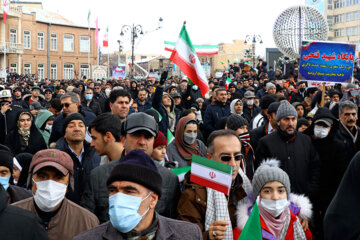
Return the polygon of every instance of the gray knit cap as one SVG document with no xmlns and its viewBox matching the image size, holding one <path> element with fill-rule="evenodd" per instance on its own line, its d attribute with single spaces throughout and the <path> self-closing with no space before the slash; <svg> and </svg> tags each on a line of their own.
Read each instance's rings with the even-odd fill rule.
<svg viewBox="0 0 360 240">
<path fill-rule="evenodd" d="M 285 187 L 287 192 L 287 196 L 289 197 L 290 191 L 290 182 L 288 174 L 280 168 L 280 161 L 275 159 L 270 159 L 263 161 L 256 171 L 255 171 L 252 182 L 254 197 L 257 197 L 259 194 L 264 185 L 269 182 L 276 181 L 281 182 Z"/>
<path fill-rule="evenodd" d="M 266 84 L 266 92 L 268 92 L 270 88 L 276 88 L 276 87 L 273 83 L 269 82 Z"/>
<path fill-rule="evenodd" d="M 276 121 L 280 121 L 283 117 L 290 116 L 295 116 L 297 119 L 298 115 L 295 108 L 287 101 L 282 101 L 276 113 Z"/>
</svg>

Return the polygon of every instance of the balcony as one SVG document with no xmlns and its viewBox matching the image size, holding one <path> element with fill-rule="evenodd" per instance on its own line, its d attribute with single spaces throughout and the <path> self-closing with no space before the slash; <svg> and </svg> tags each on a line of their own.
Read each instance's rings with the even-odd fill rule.
<svg viewBox="0 0 360 240">
<path fill-rule="evenodd" d="M 0 53 L 4 53 L 6 47 L 6 53 L 22 54 L 23 52 L 23 45 L 19 43 L 1 42 L 0 43 Z"/>
</svg>

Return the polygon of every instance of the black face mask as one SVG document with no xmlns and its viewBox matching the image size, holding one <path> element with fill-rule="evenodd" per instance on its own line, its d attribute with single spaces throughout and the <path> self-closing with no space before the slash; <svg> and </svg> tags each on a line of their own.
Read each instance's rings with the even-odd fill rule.
<svg viewBox="0 0 360 240">
<path fill-rule="evenodd" d="M 299 90 L 300 92 L 304 92 L 305 90 L 305 88 L 300 88 Z"/>
</svg>

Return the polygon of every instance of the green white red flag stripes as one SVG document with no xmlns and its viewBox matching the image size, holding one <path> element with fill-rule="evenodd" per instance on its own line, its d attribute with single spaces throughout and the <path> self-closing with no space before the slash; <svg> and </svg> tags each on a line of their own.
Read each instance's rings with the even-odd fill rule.
<svg viewBox="0 0 360 240">
<path fill-rule="evenodd" d="M 3 20 L 5 25 L 6 23 L 7 16 L 9 12 L 9 8 L 10 2 L 9 0 L 3 0 Z"/>
<path fill-rule="evenodd" d="M 167 143 L 168 145 L 175 139 L 173 135 L 169 129 L 167 129 Z"/>
<path fill-rule="evenodd" d="M 104 35 L 103 43 L 103 47 L 108 47 L 108 28 L 107 26 L 106 31 Z"/>
<path fill-rule="evenodd" d="M 249 240 L 247 239 L 256 240 L 261 240 L 263 239 L 262 234 L 261 224 L 259 210 L 257 203 L 256 201 L 254 205 L 250 215 L 242 231 L 240 236 L 239 236 L 238 240 Z"/>
<path fill-rule="evenodd" d="M 191 173 L 190 177 L 190 181 L 197 183 L 203 186 L 208 187 L 223 193 L 229 196 L 231 186 L 232 178 L 232 173 L 233 169 L 231 166 L 212 160 L 202 157 L 196 155 L 192 155 Z"/>
<path fill-rule="evenodd" d="M 179 178 L 179 182 L 182 182 L 184 179 L 185 174 L 190 171 L 191 167 L 189 166 L 185 166 L 187 167 L 182 167 L 171 169 L 171 171 L 175 173 L 178 177 Z"/>
<path fill-rule="evenodd" d="M 225 88 L 227 91 L 231 82 L 231 80 L 228 76 L 225 83 Z"/>
<path fill-rule="evenodd" d="M 170 58 L 171 61 L 178 66 L 185 75 L 195 84 L 200 88 L 202 96 L 203 96 L 208 92 L 209 88 L 207 78 L 192 44 L 189 36 L 186 30 L 185 23 L 182 28 L 174 49 Z"/>
<path fill-rule="evenodd" d="M 195 50 L 197 55 L 214 55 L 218 54 L 219 45 L 194 45 L 193 46 Z M 165 41 L 164 42 L 165 46 L 165 50 L 168 51 L 172 52 L 174 49 L 176 44 L 175 42 Z"/>
</svg>

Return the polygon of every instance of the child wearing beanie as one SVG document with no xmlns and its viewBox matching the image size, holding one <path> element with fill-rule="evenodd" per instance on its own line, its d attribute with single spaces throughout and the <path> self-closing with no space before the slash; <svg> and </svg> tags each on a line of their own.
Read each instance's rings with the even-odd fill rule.
<svg viewBox="0 0 360 240">
<path fill-rule="evenodd" d="M 261 226 L 263 239 L 274 239 L 278 240 L 291 239 L 298 239 L 307 240 L 312 239 L 312 235 L 309 229 L 308 224 L 312 214 L 312 206 L 308 198 L 303 195 L 296 195 L 291 193 L 291 189 L 289 177 L 286 172 L 280 168 L 280 161 L 274 159 L 270 159 L 264 161 L 255 172 L 252 182 L 253 188 L 253 195 L 255 198 L 259 209 Z M 238 203 L 236 215 L 237 217 L 237 226 L 241 233 L 251 212 L 254 202 L 251 198 L 247 198 Z"/>
</svg>

